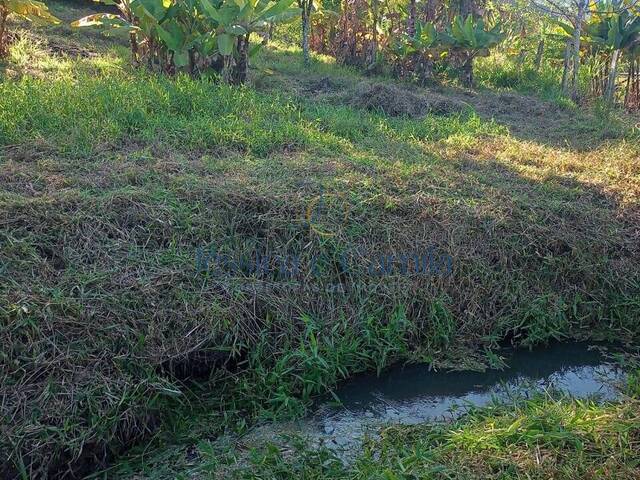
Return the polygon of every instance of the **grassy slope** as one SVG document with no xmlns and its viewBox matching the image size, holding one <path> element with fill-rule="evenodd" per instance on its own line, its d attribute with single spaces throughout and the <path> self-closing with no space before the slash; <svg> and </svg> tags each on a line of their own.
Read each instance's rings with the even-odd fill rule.
<svg viewBox="0 0 640 480">
<path fill-rule="evenodd" d="M 74 464 L 94 468 L 116 450 L 156 429 L 163 410 L 173 405 L 185 374 L 207 375 L 224 351 L 241 354 L 243 372 L 220 390 L 225 406 L 256 413 L 266 406 L 272 414 L 298 410 L 300 402 L 353 372 L 383 366 L 396 358 L 473 362 L 505 336 L 519 343 L 534 343 L 554 337 L 601 336 L 635 338 L 640 310 L 637 230 L 639 177 L 637 137 L 624 118 L 600 117 L 511 93 L 420 90 L 412 87 L 370 90 L 373 83 L 320 57 L 309 71 L 300 71 L 298 54 L 276 44 L 259 58 L 253 88 L 231 89 L 202 80 L 160 78 L 128 68 L 126 47 L 92 34 L 72 33 L 64 26 L 38 33 L 22 31 L 0 83 L 0 259 L 3 276 L 0 292 L 1 379 L 3 431 L 0 453 L 20 468 Z M 260 251 L 301 257 L 301 274 L 285 280 L 274 270 L 260 280 L 235 273 L 200 275 L 195 269 L 196 248 L 208 245 L 236 257 Z M 381 255 L 422 253 L 432 246 L 453 258 L 453 275 L 371 276 L 368 264 Z M 410 92 L 413 100 L 435 99 L 460 113 L 408 118 L 355 108 L 354 104 L 388 109 Z M 68 20 L 84 14 L 73 4 L 54 3 L 54 11 Z M 322 195 L 328 205 L 310 227 L 306 212 Z M 318 272 L 310 272 L 315 257 L 323 259 Z M 342 258 L 348 258 L 348 272 L 340 272 Z M 228 400 L 240 391 L 245 401 Z M 347 289 L 336 294 L 335 283 Z"/>
</svg>

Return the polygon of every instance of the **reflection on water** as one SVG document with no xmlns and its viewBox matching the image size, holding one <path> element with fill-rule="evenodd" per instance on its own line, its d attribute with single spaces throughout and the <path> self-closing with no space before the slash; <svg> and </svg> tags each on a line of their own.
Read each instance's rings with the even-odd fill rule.
<svg viewBox="0 0 640 480">
<path fill-rule="evenodd" d="M 546 390 L 560 391 L 576 398 L 597 397 L 603 400 L 616 399 L 617 392 L 613 384 L 622 379 L 622 372 L 614 366 L 605 362 L 600 353 L 584 344 L 558 344 L 547 348 L 530 351 L 516 351 L 508 361 L 510 367 L 501 371 L 493 370 L 482 372 L 431 372 L 426 365 L 416 365 L 392 368 L 379 377 L 368 375 L 354 378 L 336 392 L 342 403 L 342 407 L 321 406 L 313 418 L 318 430 L 324 433 L 321 437 L 327 445 L 350 447 L 355 440 L 385 424 L 414 424 L 437 420 L 449 419 L 462 414 L 469 405 L 480 406 L 486 405 L 495 400 L 507 401 L 514 397 L 528 396 L 537 391 Z"/>
<path fill-rule="evenodd" d="M 614 384 L 623 380 L 623 372 L 603 359 L 601 353 L 585 344 L 558 344 L 531 351 L 515 351 L 508 360 L 509 368 L 482 372 L 432 372 L 425 364 L 391 368 L 378 377 L 374 375 L 364 375 L 353 378 L 335 392 L 343 404 L 337 407 L 329 403 L 321 404 L 310 418 L 287 426 L 284 432 L 263 431 L 262 434 L 294 433 L 306 436 L 315 443 L 324 445 L 349 457 L 357 451 L 365 434 L 375 436 L 380 427 L 390 424 L 411 424 L 450 419 L 462 414 L 469 405 L 484 406 L 495 400 L 504 402 L 516 397 L 521 398 L 543 390 L 559 391 L 576 398 L 596 397 L 601 400 L 614 400 L 618 394 Z"/>
</svg>

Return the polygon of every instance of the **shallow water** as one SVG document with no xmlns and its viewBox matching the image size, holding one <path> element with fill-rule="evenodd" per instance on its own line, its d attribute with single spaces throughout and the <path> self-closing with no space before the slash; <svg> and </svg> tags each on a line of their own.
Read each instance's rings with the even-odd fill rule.
<svg viewBox="0 0 640 480">
<path fill-rule="evenodd" d="M 619 394 L 615 386 L 625 378 L 623 372 L 604 358 L 599 350 L 590 348 L 588 344 L 557 344 L 542 349 L 513 351 L 507 359 L 508 368 L 483 372 L 433 372 L 425 365 L 398 366 L 384 371 L 380 377 L 373 375 L 360 375 L 348 381 L 335 392 L 343 404 L 337 407 L 330 402 L 321 403 L 312 416 L 301 421 L 261 427 L 253 434 L 260 438 L 277 437 L 283 434 L 295 434 L 303 436 L 317 445 L 324 445 L 346 458 L 357 453 L 365 436 L 375 437 L 381 427 L 391 424 L 413 424 L 451 419 L 461 415 L 470 405 L 483 406 L 495 401 L 507 402 L 515 398 L 529 397 L 536 392 L 551 390 L 577 398 L 593 398 L 601 400 L 615 400 Z"/>
</svg>

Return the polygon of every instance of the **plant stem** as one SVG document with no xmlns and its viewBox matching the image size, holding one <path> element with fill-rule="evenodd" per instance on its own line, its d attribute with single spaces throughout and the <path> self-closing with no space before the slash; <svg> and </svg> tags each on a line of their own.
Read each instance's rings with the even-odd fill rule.
<svg viewBox="0 0 640 480">
<path fill-rule="evenodd" d="M 572 40 L 567 40 L 565 48 L 564 57 L 563 72 L 561 88 L 563 95 L 567 96 L 568 92 L 568 83 L 570 64 L 571 49 L 572 45 Z"/>
<path fill-rule="evenodd" d="M 541 39 L 538 44 L 534 65 L 535 70 L 537 73 L 540 69 L 544 52 L 544 49 L 545 43 L 544 39 Z"/>
<path fill-rule="evenodd" d="M 0 7 L 0 58 L 4 57 L 8 54 L 8 50 L 5 37 L 6 21 L 8 16 L 8 10 L 4 7 Z"/>
<path fill-rule="evenodd" d="M 608 75 L 607 84 L 605 94 L 605 99 L 608 104 L 612 104 L 614 100 L 614 96 L 616 88 L 617 67 L 620 50 L 619 49 L 613 51 L 611 59 L 610 67 Z"/>
<path fill-rule="evenodd" d="M 310 62 L 309 44 L 310 22 L 310 13 L 312 2 L 311 0 L 302 0 L 300 3 L 302 11 L 302 39 L 303 61 L 304 65 L 308 66 Z"/>
<path fill-rule="evenodd" d="M 581 34 L 582 24 L 584 20 L 587 4 L 588 6 L 588 0 L 580 0 L 578 7 L 578 11 L 576 19 L 576 23 L 574 31 L 573 42 L 573 66 L 571 84 L 571 95 L 574 100 L 577 100 L 578 94 L 578 76 L 580 65 L 580 54 Z"/>
<path fill-rule="evenodd" d="M 130 44 L 132 55 L 132 60 L 133 64 L 137 66 L 139 64 L 138 51 L 138 47 L 137 36 L 135 32 L 130 32 L 129 36 Z"/>
<path fill-rule="evenodd" d="M 415 36 L 416 24 L 416 0 L 410 0 L 409 3 L 408 15 L 407 26 L 407 35 L 412 38 Z"/>
</svg>

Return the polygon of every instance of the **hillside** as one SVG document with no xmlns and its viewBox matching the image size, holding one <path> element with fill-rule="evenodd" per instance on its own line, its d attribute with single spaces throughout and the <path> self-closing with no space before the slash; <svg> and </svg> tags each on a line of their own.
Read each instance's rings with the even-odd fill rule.
<svg viewBox="0 0 640 480">
<path fill-rule="evenodd" d="M 249 423 L 267 411 L 273 418 L 300 413 L 311 399 L 357 371 L 380 370 L 396 361 L 425 361 L 441 367 L 473 368 L 486 364 L 501 345 L 529 346 L 554 340 L 599 339 L 635 342 L 640 332 L 640 147 L 636 117 L 483 85 L 474 91 L 451 85 L 426 88 L 336 65 L 332 58 L 316 54 L 309 69 L 302 66 L 299 49 L 275 39 L 255 58 L 249 86 L 224 86 L 213 79 L 163 76 L 130 66 L 126 44 L 93 31 L 72 31 L 66 24 L 92 10 L 84 4 L 50 1 L 50 7 L 66 23 L 37 30 L 19 26 L 7 61 L 0 66 L 0 313 L 2 417 L 0 452 L 6 471 L 36 478 L 70 471 L 86 475 L 108 465 L 117 454 L 166 427 L 167 413 L 190 407 L 201 388 L 205 404 Z"/>
</svg>

